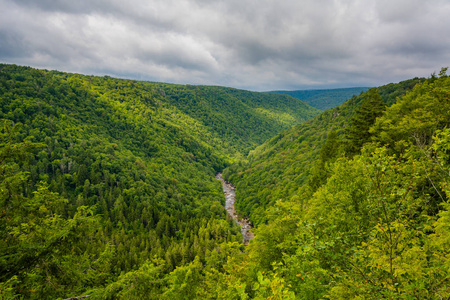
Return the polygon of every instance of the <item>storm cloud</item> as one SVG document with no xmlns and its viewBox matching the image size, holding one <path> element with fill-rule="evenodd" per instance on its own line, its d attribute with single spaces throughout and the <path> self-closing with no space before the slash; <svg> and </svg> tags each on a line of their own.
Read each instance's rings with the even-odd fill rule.
<svg viewBox="0 0 450 300">
<path fill-rule="evenodd" d="M 418 76 L 427 76 L 443 67 L 450 65 L 450 0 L 380 0 L 368 1 L 346 0 L 238 0 L 78 0 L 0 0 L 0 62 L 95 75 L 107 75 L 133 79 L 190 84 L 221 85 L 256 90 L 293 89 L 362 86 L 374 86 Z"/>
</svg>

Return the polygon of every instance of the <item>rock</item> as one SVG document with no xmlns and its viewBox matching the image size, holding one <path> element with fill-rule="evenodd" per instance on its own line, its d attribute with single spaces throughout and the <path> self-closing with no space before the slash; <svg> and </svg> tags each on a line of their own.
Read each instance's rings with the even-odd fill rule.
<svg viewBox="0 0 450 300">
<path fill-rule="evenodd" d="M 235 201 L 235 187 L 229 183 L 224 180 L 221 173 L 218 173 L 215 178 L 221 181 L 226 200 L 225 207 L 228 213 L 241 227 L 241 232 L 243 236 L 243 241 L 244 245 L 248 245 L 249 240 L 250 240 L 254 237 L 253 233 L 249 231 L 253 227 L 248 219 L 246 218 L 239 219 L 235 213 L 235 209 L 234 205 Z"/>
</svg>

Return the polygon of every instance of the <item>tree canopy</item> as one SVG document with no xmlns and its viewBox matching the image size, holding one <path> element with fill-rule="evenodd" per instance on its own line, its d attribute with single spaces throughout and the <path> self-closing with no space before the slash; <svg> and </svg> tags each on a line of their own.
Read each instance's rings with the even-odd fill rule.
<svg viewBox="0 0 450 300">
<path fill-rule="evenodd" d="M 250 92 L 218 87 L 170 85 L 73 74 L 0 64 L 0 299 L 66 299 L 72 297 L 95 299 L 442 299 L 450 298 L 450 206 L 448 202 L 450 194 L 450 79 L 444 70 L 428 79 L 414 79 L 369 90 L 309 120 L 318 111 L 289 96 Z M 221 185 L 213 176 L 222 169 L 225 177 L 236 186 L 237 212 L 249 217 L 254 225 L 255 238 L 245 248 L 238 226 L 226 213 Z"/>
</svg>

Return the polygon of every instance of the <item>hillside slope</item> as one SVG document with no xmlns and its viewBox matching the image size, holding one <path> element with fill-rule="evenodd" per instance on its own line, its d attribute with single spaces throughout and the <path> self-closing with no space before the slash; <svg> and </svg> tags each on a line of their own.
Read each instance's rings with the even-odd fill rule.
<svg viewBox="0 0 450 300">
<path fill-rule="evenodd" d="M 230 259 L 227 270 L 216 284 L 208 285 L 231 294 L 258 299 L 444 299 L 450 298 L 450 207 L 449 203 L 450 191 L 450 79 L 443 68 L 439 75 L 420 82 L 414 80 L 379 88 L 380 94 L 387 95 L 415 86 L 390 106 L 381 105 L 376 90 L 369 90 L 362 99 L 358 109 L 351 108 L 357 101 L 346 103 L 347 108 L 328 112 L 273 139 L 259 149 L 239 173 L 229 177 L 238 182 L 237 190 L 251 191 L 241 196 L 240 201 L 247 201 L 250 214 L 259 224 L 254 230 L 255 236 L 243 257 Z M 306 148 L 306 154 L 297 148 L 312 147 L 317 140 L 311 138 L 310 131 L 323 134 L 323 123 L 333 124 L 335 131 L 329 131 L 325 142 L 316 156 Z M 362 146 L 348 153 L 350 136 L 356 133 L 356 129 L 365 129 L 369 135 Z M 305 155 L 313 160 L 314 170 L 309 179 L 292 183 L 305 169 L 298 163 Z M 349 116 L 353 110 L 352 123 L 344 130 L 338 127 L 340 116 Z M 267 210 L 258 212 L 258 207 L 265 204 Z M 322 179 L 319 185 L 315 185 L 316 179 Z M 236 283 L 227 286 L 223 281 Z"/>
<path fill-rule="evenodd" d="M 140 299 L 152 295 L 161 299 L 427 299 L 446 299 L 450 297 L 450 233 L 449 177 L 450 161 L 450 79 L 443 68 L 439 76 L 423 80 L 412 80 L 379 89 L 386 99 L 402 90 L 413 88 L 389 107 L 383 104 L 376 89 L 372 89 L 365 93 L 355 109 L 347 108 L 347 115 L 353 114 L 352 123 L 343 130 L 330 131 L 313 164 L 325 168 L 325 174 L 313 173 L 304 184 L 297 186 L 298 193 L 289 198 L 278 198 L 264 213 L 265 220 L 254 229 L 255 237 L 243 252 L 232 243 L 224 243 L 200 259 L 178 268 L 168 275 L 162 277 L 158 264 L 149 264 L 119 277 L 117 281 L 93 294 L 108 299 Z M 287 135 L 273 140 L 278 147 L 266 146 L 274 151 L 268 154 L 271 159 L 278 155 L 277 151 L 289 153 L 286 149 L 295 149 L 296 140 Z M 355 133 L 355 129 L 366 129 L 370 136 L 361 147 L 348 147 L 349 136 Z M 275 165 L 268 160 L 266 164 L 280 173 L 272 182 L 276 183 L 283 179 L 283 170 L 296 162 L 279 159 Z M 260 172 L 261 182 L 246 182 L 261 189 L 273 175 Z M 321 179 L 320 185 L 310 185 L 312 179 Z M 245 169 L 247 177 L 257 169 Z M 342 147 L 353 152 L 334 151 Z M 273 190 L 277 192 L 284 188 L 277 186 Z M 308 139 L 307 130 L 301 134 Z M 330 115 L 332 121 L 339 117 Z"/>
<path fill-rule="evenodd" d="M 219 87 L 197 87 L 141 82 L 40 70 L 0 64 L 0 299 L 65 299 L 69 298 L 120 299 L 444 299 L 450 298 L 450 174 L 450 79 L 444 70 L 428 79 L 413 79 L 372 89 L 306 122 L 281 132 L 251 152 L 246 160 L 238 159 L 256 142 L 272 132 L 271 126 L 286 126 L 295 119 L 294 112 L 302 110 L 303 104 L 288 96 L 279 97 Z M 231 163 L 235 161 L 224 173 L 235 184 L 241 213 L 248 214 L 256 225 L 254 238 L 245 249 L 239 230 L 223 209 L 224 195 L 214 174 Z M 248 125 L 243 124 L 247 119 L 255 121 Z"/>
<path fill-rule="evenodd" d="M 307 183 L 311 170 L 328 133 L 332 130 L 336 131 L 338 136 L 342 139 L 346 129 L 351 123 L 351 119 L 360 105 L 365 93 L 353 97 L 342 105 L 324 112 L 313 119 L 282 132 L 250 152 L 246 162 L 234 165 L 224 172 L 224 176 L 237 186 L 237 209 L 244 215 L 249 216 L 255 225 L 266 221 L 265 212 L 266 208 L 274 204 L 276 200 L 281 199 L 287 200 L 296 197 L 300 187 Z M 424 79 L 415 78 L 396 84 L 389 84 L 376 89 L 385 103 L 392 104 L 397 97 L 403 95 Z"/>
<path fill-rule="evenodd" d="M 151 262 L 160 268 L 161 276 L 198 258 L 203 261 L 208 253 L 222 243 L 242 240 L 239 230 L 223 209 L 224 199 L 220 184 L 213 176 L 231 161 L 283 128 L 287 128 L 314 115 L 318 111 L 293 98 L 283 95 L 270 95 L 217 87 L 197 87 L 143 82 L 49 71 L 11 65 L 0 65 L 0 285 L 0 291 L 18 292 L 26 298 L 42 299 L 75 296 L 88 289 L 101 287 L 118 279 L 119 275 L 139 268 Z"/>
<path fill-rule="evenodd" d="M 245 155 L 252 149 L 277 133 L 309 119 L 321 112 L 295 98 L 284 95 L 278 95 L 270 93 L 261 93 L 214 86 L 201 86 L 162 84 L 154 85 L 164 95 L 164 100 L 183 112 L 201 123 L 216 139 L 210 143 L 223 146 L 219 149 L 232 155 L 240 151 Z"/>
</svg>

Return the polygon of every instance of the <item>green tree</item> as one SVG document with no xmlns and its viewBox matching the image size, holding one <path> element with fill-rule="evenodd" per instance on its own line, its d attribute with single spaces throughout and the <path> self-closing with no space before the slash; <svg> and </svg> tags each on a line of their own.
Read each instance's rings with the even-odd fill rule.
<svg viewBox="0 0 450 300">
<path fill-rule="evenodd" d="M 40 148 L 43 144 L 33 143 L 27 140 L 21 141 L 18 137 L 19 123 L 12 126 L 10 121 L 4 121 L 0 136 L 0 267 L 0 282 L 6 283 L 15 282 L 13 290 L 28 298 L 46 298 L 64 293 L 67 285 L 72 285 L 71 290 L 76 291 L 79 286 L 82 271 L 75 266 L 66 264 L 68 255 L 78 256 L 78 262 L 83 261 L 83 252 L 80 248 L 83 239 L 93 227 L 94 218 L 89 216 L 93 214 L 92 210 L 85 207 L 80 207 L 72 218 L 63 217 L 64 207 L 68 200 L 51 191 L 45 182 L 38 183 L 36 190 L 31 193 L 26 191 L 29 185 L 29 174 L 22 169 L 33 156 L 33 149 Z"/>
<path fill-rule="evenodd" d="M 375 122 L 377 118 L 381 116 L 386 106 L 375 88 L 372 88 L 365 94 L 360 107 L 352 118 L 350 127 L 347 134 L 347 142 L 346 151 L 349 156 L 357 154 L 365 143 L 370 141 L 372 134 L 368 131 Z"/>
<path fill-rule="evenodd" d="M 165 271 L 166 266 L 164 261 L 159 259 L 153 259 L 153 261 L 147 261 L 141 265 L 139 269 L 122 274 L 116 281 L 104 287 L 91 290 L 87 292 L 91 297 L 98 299 L 128 299 L 132 300 L 143 299 L 163 299 L 163 291 L 167 284 L 167 279 L 164 277 L 166 272 Z"/>
<path fill-rule="evenodd" d="M 333 130 L 328 133 L 326 142 L 321 148 L 319 157 L 311 171 L 311 174 L 308 180 L 308 184 L 314 192 L 316 190 L 325 183 L 327 179 L 330 175 L 330 165 L 334 162 L 340 151 L 340 144 L 338 140 L 337 131 Z"/>
<path fill-rule="evenodd" d="M 442 129 L 450 125 L 450 103 L 449 99 L 450 85 L 450 78 L 446 74 L 445 67 L 440 73 L 440 77 L 434 79 L 430 79 L 421 84 L 416 85 L 414 89 L 390 107 L 382 117 L 378 119 L 376 123 L 371 130 L 375 140 L 389 146 L 395 153 L 400 153 L 412 143 L 420 147 L 429 147 L 432 143 L 436 130 Z"/>
</svg>

